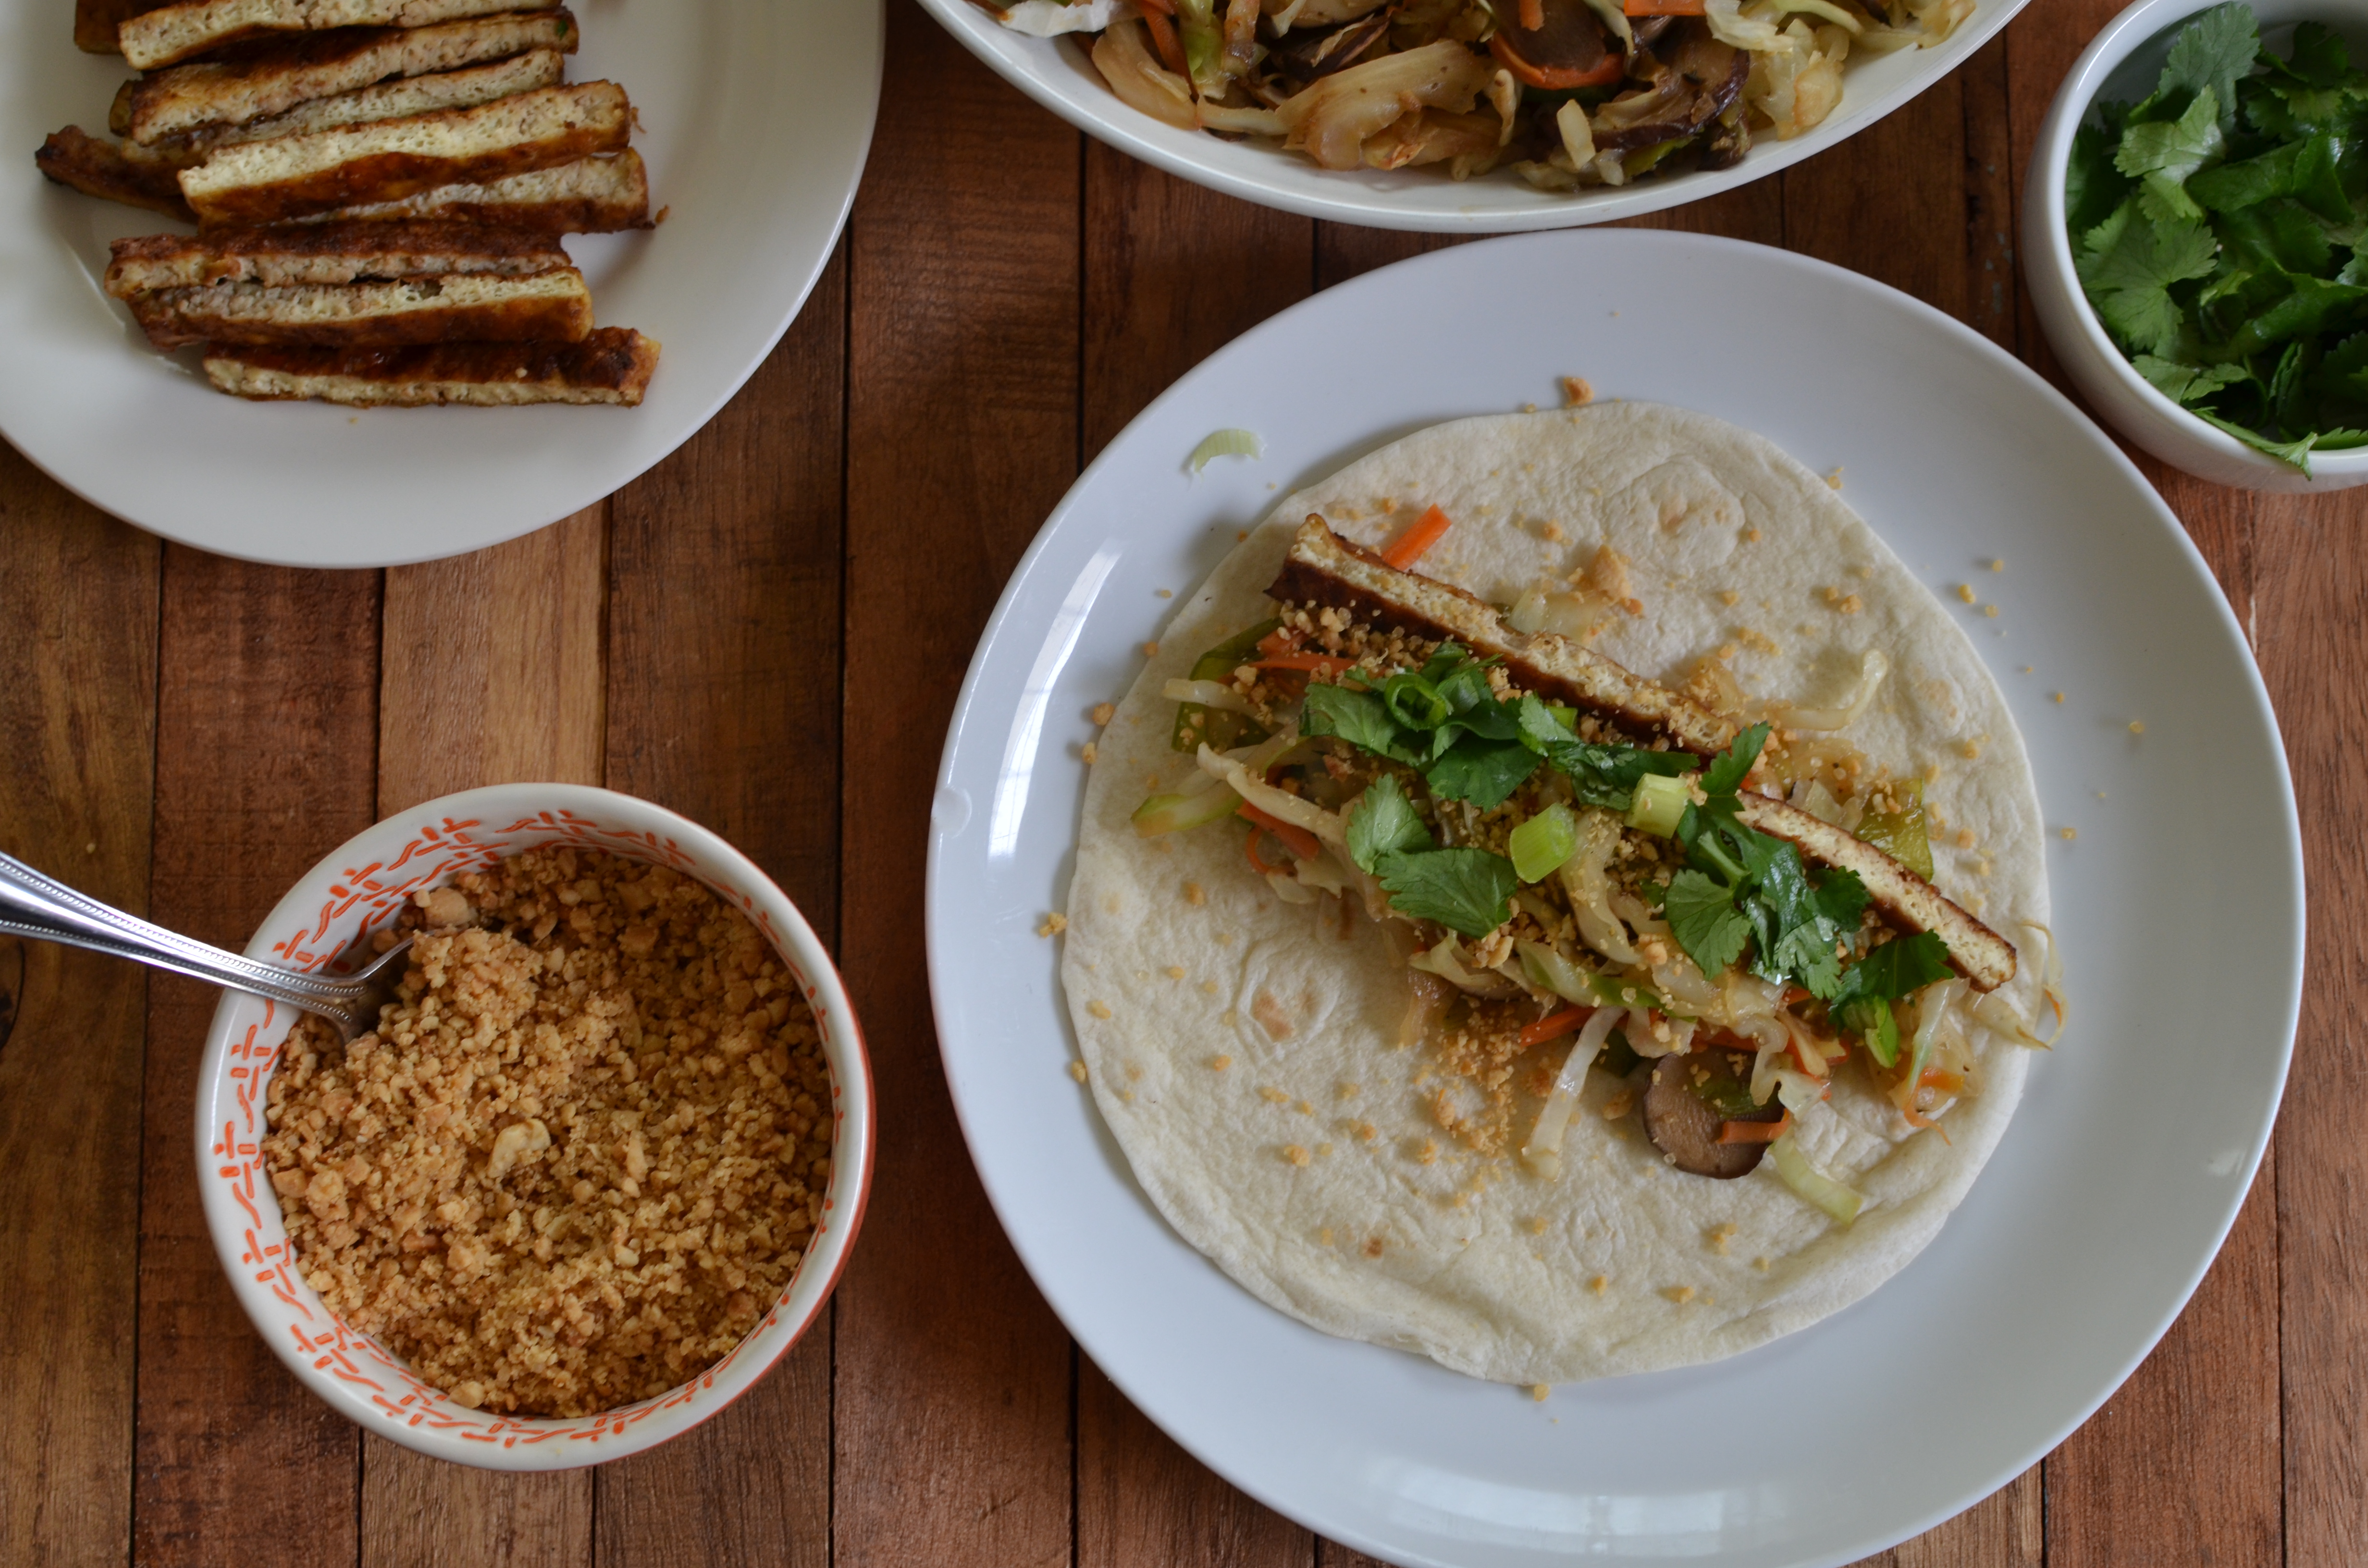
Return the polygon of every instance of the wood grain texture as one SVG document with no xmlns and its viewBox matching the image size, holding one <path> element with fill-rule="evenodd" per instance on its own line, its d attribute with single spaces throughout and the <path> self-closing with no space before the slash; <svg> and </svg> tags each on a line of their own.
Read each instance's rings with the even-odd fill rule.
<svg viewBox="0 0 2368 1568">
<path fill-rule="evenodd" d="M 606 769 L 609 786 L 669 806 L 721 833 L 776 880 L 827 944 L 838 937 L 842 511 L 844 442 L 846 265 L 832 261 L 796 323 L 734 399 L 689 443 L 613 498 Z M 602 1470 L 598 1476 L 598 1555 L 603 1564 L 824 1564 L 830 1561 L 833 1317 L 825 1316 L 732 1408 L 678 1440 Z"/>
<path fill-rule="evenodd" d="M 0 1562 L 76 1564 L 123 1561 L 130 1528 L 144 972 L 120 961 L 52 944 L 6 942 L 0 971 L 9 1017 L 0 1023 Z M 11 762 L 0 774 L 0 849 L 122 907 L 147 908 L 155 700 L 157 546 L 40 476 L 13 449 L 0 445 L 0 742 Z"/>
<path fill-rule="evenodd" d="M 965 1153 L 936 1054 L 919 951 L 926 832 L 940 740 L 979 629 L 1020 551 L 1075 473 L 1078 459 L 1080 138 L 994 78 L 907 0 L 892 0 L 887 84 L 869 172 L 850 225 L 850 343 L 860 390 L 849 415 L 845 824 L 847 977 L 867 1029 L 881 1108 L 878 1164 L 864 1233 L 837 1295 L 836 1563 L 844 1568 L 914 1563 L 1065 1568 L 1073 1547 L 1071 1347 L 1001 1235 Z"/>
<path fill-rule="evenodd" d="M 2256 533 L 2256 654 L 2280 717 L 2298 800 L 2310 898 L 2305 994 L 2293 1072 L 2274 1144 L 2274 1168 L 2257 1177 L 2251 1206 L 2260 1206 L 2274 1187 L 2283 1404 L 2283 1538 L 2288 1568 L 2329 1568 L 2360 1562 L 2368 1535 L 2368 1159 L 2345 1108 L 2368 1089 L 2368 790 L 2360 762 L 2368 750 L 2368 493 L 2283 501 Z"/>
<path fill-rule="evenodd" d="M 381 818 L 459 790 L 526 779 L 598 784 L 604 760 L 604 668 L 601 635 L 606 584 L 606 503 L 525 537 L 468 556 L 387 570 L 383 590 L 376 809 Z M 592 1560 L 593 1481 L 590 1471 L 511 1475 L 445 1463 L 370 1433 L 364 1439 L 359 1528 L 363 1568 L 397 1568 L 444 1562 L 529 1568 L 587 1568 Z"/>
<path fill-rule="evenodd" d="M 199 938 L 239 949 L 290 885 L 320 858 L 375 819 L 380 579 L 375 573 L 302 573 L 237 562 L 172 546 L 163 571 L 153 918 Z M 220 994 L 195 982 L 158 974 L 151 983 L 140 1234 L 139 1419 L 134 1555 L 141 1563 L 264 1568 L 354 1560 L 359 1433 L 288 1375 L 231 1297 L 198 1203 L 190 1119 L 199 1052 Z"/>
</svg>

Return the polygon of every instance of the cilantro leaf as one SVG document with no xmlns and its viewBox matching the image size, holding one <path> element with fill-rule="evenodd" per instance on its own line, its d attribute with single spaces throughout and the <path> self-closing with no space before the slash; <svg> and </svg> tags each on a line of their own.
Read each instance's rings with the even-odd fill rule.
<svg viewBox="0 0 2368 1568">
<path fill-rule="evenodd" d="M 2298 24 L 2292 41 L 2293 56 L 2285 61 L 2264 51 L 2259 58 L 2272 73 L 2319 89 L 2336 88 L 2352 85 L 2355 74 L 2350 68 L 2347 47 L 2341 37 L 2326 25 L 2312 20 Z"/>
<path fill-rule="evenodd" d="M 2304 334 L 2317 334 L 2335 324 L 2357 319 L 2362 303 L 2368 301 L 2368 285 L 2347 285 L 2307 277 L 2294 277 L 2292 292 L 2245 324 L 2229 341 L 2230 353 L 2240 357 Z"/>
<path fill-rule="evenodd" d="M 1663 911 L 1677 941 L 1705 976 L 1715 977 L 1736 963 L 1753 934 L 1751 925 L 1736 909 L 1734 892 L 1701 871 L 1684 869 L 1672 877 L 1663 896 Z"/>
<path fill-rule="evenodd" d="M 1502 803 L 1531 777 L 1540 764 L 1540 756 L 1520 740 L 1488 740 L 1474 734 L 1460 738 L 1425 771 L 1425 778 L 1435 793 L 1447 798 L 1467 801 L 1486 811 Z"/>
<path fill-rule="evenodd" d="M 2202 211 L 2183 188 L 2186 178 L 2220 158 L 2226 146 L 2214 90 L 2207 86 L 2199 91 L 2191 106 L 2177 120 L 2134 124 L 2125 131 L 2113 163 L 2121 173 L 2143 180 L 2140 206 L 2147 216 L 2160 222 L 2175 218 L 2198 219 Z"/>
<path fill-rule="evenodd" d="M 2126 349 L 2169 357 L 2176 354 L 2184 316 L 2167 290 L 2172 284 L 2206 276 L 2214 269 L 2217 243 L 2210 230 L 2192 220 L 2148 221 L 2141 216 L 2135 198 L 2084 237 L 2078 268 L 2090 300 L 2109 329 Z"/>
<path fill-rule="evenodd" d="M 1517 723 L 1520 735 L 1532 748 L 1550 754 L 1554 745 L 1575 744 L 1577 737 L 1568 725 L 1545 703 L 1533 694 L 1524 692 L 1517 704 Z"/>
<path fill-rule="evenodd" d="M 1749 772 L 1770 733 L 1770 727 L 1764 722 L 1751 726 L 1739 734 L 1728 749 L 1712 759 L 1702 775 L 1701 784 L 1704 793 L 1713 796 L 1733 794 Z"/>
<path fill-rule="evenodd" d="M 1547 746 L 1547 757 L 1569 778 L 1574 795 L 1581 803 L 1625 812 L 1634 803 L 1635 783 L 1647 775 L 1674 777 L 1694 768 L 1701 760 L 1691 753 L 1657 752 L 1624 745 L 1588 742 L 1572 742 Z"/>
<path fill-rule="evenodd" d="M 2197 368 L 2141 353 L 2133 359 L 2133 365 L 2152 385 L 2177 403 L 2189 403 L 2200 402 L 2221 389 L 2249 379 L 2249 373 L 2238 365 L 2224 364 Z"/>
<path fill-rule="evenodd" d="M 1510 900 L 1520 882 L 1509 859 L 1474 847 L 1451 847 L 1382 854 L 1374 869 L 1395 911 L 1414 918 L 1431 920 L 1465 937 L 1483 937 L 1510 917 Z"/>
<path fill-rule="evenodd" d="M 1397 726 L 1379 695 L 1331 684 L 1311 682 L 1306 689 L 1302 720 L 1304 733 L 1336 736 L 1370 752 L 1401 760 L 1410 760 Z"/>
<path fill-rule="evenodd" d="M 1433 848 L 1434 840 L 1406 795 L 1395 776 L 1385 774 L 1369 786 L 1348 818 L 1346 834 L 1349 854 L 1356 865 L 1372 874 L 1383 856 Z"/>
<path fill-rule="evenodd" d="M 1850 968 L 1839 1001 L 1866 997 L 1892 1000 L 1902 999 L 1951 975 L 1945 941 L 1929 930 L 1900 937 L 1875 948 Z"/>
<path fill-rule="evenodd" d="M 2260 49 L 2258 25 L 2253 11 L 2244 4 L 2230 3 L 2200 14 L 2182 28 L 2170 46 L 2157 88 L 2157 97 L 2168 97 L 2189 92 L 2200 98 L 2206 90 L 2214 94 L 2214 111 L 2223 131 L 2234 130 L 2237 80 L 2252 73 Z"/>
<path fill-rule="evenodd" d="M 2131 193 L 2134 183 L 2114 166 L 2114 156 L 2128 119 L 2130 105 L 2100 102 L 2077 130 L 2066 169 L 2066 210 L 2070 232 L 2078 235 L 2103 222 Z"/>
</svg>

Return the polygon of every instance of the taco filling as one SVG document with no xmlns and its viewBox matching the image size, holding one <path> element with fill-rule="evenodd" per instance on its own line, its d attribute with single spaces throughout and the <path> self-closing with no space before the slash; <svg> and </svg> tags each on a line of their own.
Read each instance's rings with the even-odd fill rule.
<svg viewBox="0 0 2368 1568">
<path fill-rule="evenodd" d="M 1752 701 L 1712 662 L 1680 692 L 1645 679 L 1542 624 L 1543 605 L 1499 608 L 1412 569 L 1450 524 L 1436 506 L 1379 552 L 1344 540 L 1316 514 L 1302 523 L 1269 595 L 1274 615 L 1210 649 L 1163 693 L 1178 704 L 1170 744 L 1198 758 L 1200 787 L 1147 798 L 1133 818 L 1143 836 L 1194 829 L 1239 833 L 1245 868 L 1291 903 L 1332 896 L 1387 926 L 1410 980 L 1401 1045 L 1426 1040 L 1476 1069 L 1484 1104 L 1456 1115 L 1443 1087 L 1440 1120 L 1484 1154 L 1517 1137 L 1520 1161 L 1538 1177 L 1557 1176 L 1565 1131 L 1590 1067 L 1622 1075 L 1659 1058 L 1636 1114 L 1666 1161 L 1704 1178 L 1744 1176 L 1772 1153 L 1775 1171 L 1802 1197 L 1847 1224 L 1861 1200 L 1790 1143 L 1793 1112 L 1827 1096 L 1836 1070 L 1853 1059 L 1911 1128 L 1926 1129 L 1982 1084 L 1968 1033 L 1986 997 L 2016 974 L 2015 948 L 1934 887 L 1921 776 L 1892 774 L 1837 737 L 1888 673 L 1881 653 L 1865 655 L 1859 689 L 1839 712 Z M 1557 1061 L 1528 1064 L 1543 1102 L 1525 1129 L 1510 1126 L 1516 1067 L 1541 1046 L 1568 1039 Z M 1993 1011 L 1979 1021 L 2021 1039 L 2029 1028 Z"/>
</svg>

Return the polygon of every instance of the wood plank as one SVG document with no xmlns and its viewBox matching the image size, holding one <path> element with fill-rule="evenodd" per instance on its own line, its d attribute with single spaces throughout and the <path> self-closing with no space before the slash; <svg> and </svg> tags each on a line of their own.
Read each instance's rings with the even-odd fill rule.
<svg viewBox="0 0 2368 1568">
<path fill-rule="evenodd" d="M 0 1562 L 72 1564 L 123 1561 L 129 1550 L 142 1055 L 146 972 L 132 965 L 51 944 L 0 939 L 0 1278 L 9 1282 L 0 1300 Z M 12 764 L 0 773 L 0 848 L 104 900 L 137 912 L 148 908 L 155 706 L 157 544 L 76 499 L 0 443 L 0 737 Z"/>
<path fill-rule="evenodd" d="M 241 948 L 291 882 L 344 839 L 375 821 L 379 574 L 298 572 L 238 562 L 175 546 L 165 551 L 152 913 L 158 922 L 226 947 Z M 353 1560 L 356 1549 L 359 1429 L 302 1390 L 256 1335 L 229 1292 L 206 1229 L 192 1176 L 190 1119 L 198 1060 L 219 993 L 194 982 L 158 974 L 150 986 L 140 1251 L 139 1413 L 134 1555 L 142 1563 L 258 1568 Z"/>
<path fill-rule="evenodd" d="M 2275 1172 L 2256 1178 L 2254 1205 L 2274 1195 L 2278 1221 L 2276 1335 L 2283 1373 L 2283 1538 L 2290 1568 L 2328 1568 L 2357 1562 L 2368 1535 L 2368 1159 L 2346 1110 L 2368 1085 L 2368 892 L 2356 872 L 2368 862 L 2368 792 L 2359 761 L 2368 751 L 2368 490 L 2280 502 L 2256 533 L 2257 655 L 2280 717 L 2300 810 L 2310 897 L 2304 1005 L 2289 1087 L 2275 1136 Z"/>
<path fill-rule="evenodd" d="M 604 755 L 602 630 L 606 543 L 605 503 L 523 538 L 472 554 L 386 572 L 380 681 L 377 811 L 382 818 L 453 790 L 524 779 L 599 784 Z M 432 1460 L 366 1432 L 362 1462 L 360 1562 L 368 1568 L 446 1561 L 493 1565 L 590 1564 L 594 1485 L 589 1471 L 513 1475 Z"/>
<path fill-rule="evenodd" d="M 937 1057 L 918 951 L 927 827 L 935 767 L 956 687 L 997 590 L 1077 467 L 1082 141 L 973 61 L 909 0 L 890 6 L 889 73 L 870 170 L 852 221 L 844 862 L 853 869 L 843 909 L 848 978 L 864 1020 L 882 1107 L 878 1166 L 862 1238 L 838 1291 L 834 1543 L 837 1566 L 1068 1564 L 1072 1550 L 1071 1347 L 996 1224 L 962 1145 Z"/>
<path fill-rule="evenodd" d="M 718 416 L 669 459 L 613 497 L 606 767 L 610 787 L 663 803 L 719 832 L 777 881 L 828 944 L 837 937 L 846 274 L 842 249 L 780 343 Z M 830 1552 L 833 1316 L 825 1316 L 751 1392 L 690 1435 L 597 1473 L 598 1556 L 605 1564 L 825 1564 Z"/>
<path fill-rule="evenodd" d="M 1965 319 L 1969 296 L 1966 238 L 1971 219 L 1964 179 L 1966 112 L 1963 74 L 1952 74 L 1861 133 L 1783 173 L 1783 244 L 1796 251 L 1853 269 Z"/>
<path fill-rule="evenodd" d="M 2046 1561 L 2041 1466 L 2034 1465 L 1998 1492 L 1954 1518 L 1873 1560 L 1886 1558 L 1897 1568 L 2039 1568 Z"/>
<path fill-rule="evenodd" d="M 1085 162 L 1082 426 L 1084 456 L 1089 460 L 1141 408 L 1205 357 L 1311 291 L 1315 269 L 1315 223 L 1208 191 L 1089 141 Z M 1083 1568 L 1159 1562 L 1177 1568 L 1308 1568 L 1314 1547 L 1310 1534 L 1248 1498 L 1186 1454 L 1132 1406 L 1097 1369 L 1080 1356 L 1076 1425 L 1076 1562 Z"/>
</svg>

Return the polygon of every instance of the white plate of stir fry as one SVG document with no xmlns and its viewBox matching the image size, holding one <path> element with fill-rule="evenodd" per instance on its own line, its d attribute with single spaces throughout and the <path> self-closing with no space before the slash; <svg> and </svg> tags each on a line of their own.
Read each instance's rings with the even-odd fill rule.
<svg viewBox="0 0 2368 1568">
<path fill-rule="evenodd" d="M 1378 227 L 1449 232 L 1512 232 L 1628 218 L 1716 194 L 1804 159 L 1884 117 L 1955 67 L 2003 27 L 2025 0 L 922 0 L 945 26 L 1005 78 L 1081 129 L 1160 168 L 1231 195 L 1304 215 Z"/>
</svg>

